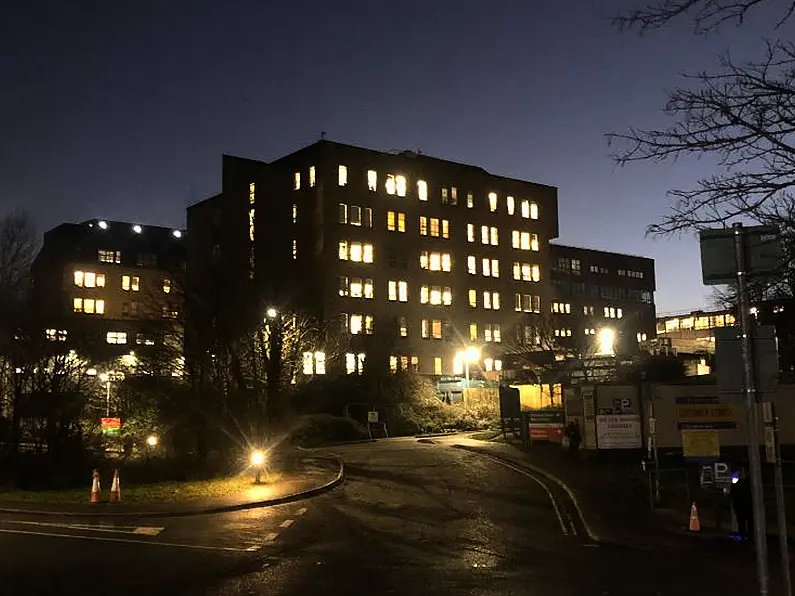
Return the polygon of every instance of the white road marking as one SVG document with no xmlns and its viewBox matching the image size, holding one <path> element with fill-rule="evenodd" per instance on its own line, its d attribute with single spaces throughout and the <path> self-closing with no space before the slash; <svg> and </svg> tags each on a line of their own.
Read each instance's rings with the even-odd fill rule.
<svg viewBox="0 0 795 596">
<path fill-rule="evenodd" d="M 7 529 L 0 527 L 0 533 L 7 534 L 35 536 L 106 542 L 110 542 L 132 544 L 138 544 L 150 546 L 170 547 L 212 551 L 239 552 L 250 552 L 251 547 L 241 548 L 199 545 L 130 539 L 106 537 L 94 536 L 87 536 L 66 534 Z"/>
<path fill-rule="evenodd" d="M 282 528 L 289 528 L 294 522 L 294 520 L 290 519 L 288 519 L 284 521 L 280 524 L 281 529 Z"/>
<path fill-rule="evenodd" d="M 564 522 L 562 514 L 557 502 L 548 486 L 538 478 L 524 469 L 500 459 L 484 453 L 477 453 L 497 463 L 533 480 L 543 488 L 547 494 L 552 504 L 563 534 L 568 536 L 569 532 Z"/>
<path fill-rule="evenodd" d="M 126 526 L 103 524 L 69 523 L 47 522 L 43 522 L 20 520 L 3 520 L 3 523 L 15 524 L 51 528 L 59 528 L 121 534 L 134 534 L 156 536 L 162 532 L 165 528 L 161 527 L 148 527 Z"/>
<path fill-rule="evenodd" d="M 133 534 L 139 535 L 156 536 L 166 528 L 152 527 L 137 527 L 133 532 Z"/>
<path fill-rule="evenodd" d="M 271 542 L 275 541 L 278 536 L 278 532 L 273 532 L 268 534 L 264 537 L 266 542 Z"/>
<path fill-rule="evenodd" d="M 297 511 L 297 515 L 301 516 L 308 512 L 306 507 L 302 507 Z"/>
</svg>

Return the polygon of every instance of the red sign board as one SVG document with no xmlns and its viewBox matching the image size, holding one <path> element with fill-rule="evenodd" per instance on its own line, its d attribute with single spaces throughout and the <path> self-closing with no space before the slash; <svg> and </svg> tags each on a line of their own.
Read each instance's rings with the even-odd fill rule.
<svg viewBox="0 0 795 596">
<path fill-rule="evenodd" d="M 120 429 L 121 425 L 121 419 L 114 417 L 102 417 L 101 420 L 101 429 Z"/>
</svg>

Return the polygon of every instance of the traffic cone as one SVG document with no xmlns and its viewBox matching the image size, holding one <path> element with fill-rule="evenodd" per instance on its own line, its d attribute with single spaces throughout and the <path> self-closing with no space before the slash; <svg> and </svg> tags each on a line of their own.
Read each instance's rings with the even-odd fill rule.
<svg viewBox="0 0 795 596">
<path fill-rule="evenodd" d="M 110 503 L 118 503 L 121 501 L 120 490 L 119 472 L 115 469 L 111 488 L 110 493 Z"/>
<path fill-rule="evenodd" d="M 93 472 L 93 479 L 91 492 L 90 497 L 90 503 L 101 503 L 101 498 L 100 479 L 98 470 L 95 469 Z"/>
<path fill-rule="evenodd" d="M 694 532 L 700 532 L 700 524 L 697 507 L 695 502 L 692 503 L 690 514 L 689 531 Z"/>
</svg>

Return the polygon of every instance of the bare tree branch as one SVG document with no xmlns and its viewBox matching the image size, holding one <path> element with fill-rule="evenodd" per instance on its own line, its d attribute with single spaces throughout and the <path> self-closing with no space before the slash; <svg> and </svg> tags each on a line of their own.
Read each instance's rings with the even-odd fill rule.
<svg viewBox="0 0 795 596">
<path fill-rule="evenodd" d="M 782 41 L 768 42 L 762 61 L 736 64 L 728 54 L 722 57 L 719 71 L 715 75 L 704 72 L 688 78 L 696 83 L 693 88 L 678 88 L 671 95 L 663 111 L 675 121 L 667 128 L 647 130 L 632 129 L 627 133 L 608 134 L 609 143 L 621 146 L 613 157 L 619 166 L 638 161 L 658 162 L 686 157 L 709 157 L 717 160 L 724 171 L 699 181 L 695 188 L 671 190 L 672 211 L 659 222 L 648 227 L 651 234 L 667 234 L 725 224 L 728 220 L 753 218 L 772 206 L 791 203 L 795 179 L 795 45 Z"/>
<path fill-rule="evenodd" d="M 656 3 L 643 8 L 631 10 L 613 19 L 613 24 L 621 30 L 636 29 L 641 32 L 658 29 L 681 18 L 691 18 L 695 33 L 704 34 L 712 31 L 725 24 L 741 26 L 749 13 L 766 5 L 776 5 L 781 7 L 776 27 L 783 25 L 795 11 L 795 0 L 661 0 Z"/>
</svg>

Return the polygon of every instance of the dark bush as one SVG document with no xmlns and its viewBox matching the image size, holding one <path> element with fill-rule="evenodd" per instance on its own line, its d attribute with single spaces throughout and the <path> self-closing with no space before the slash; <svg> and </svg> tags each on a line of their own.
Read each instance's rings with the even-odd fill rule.
<svg viewBox="0 0 795 596">
<path fill-rule="evenodd" d="M 366 427 L 349 418 L 333 416 L 328 414 L 316 414 L 300 417 L 291 432 L 291 440 L 293 444 L 304 447 L 316 447 L 326 444 L 364 439 L 368 437 Z"/>
</svg>

